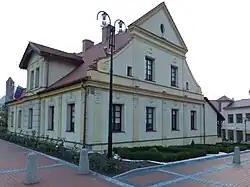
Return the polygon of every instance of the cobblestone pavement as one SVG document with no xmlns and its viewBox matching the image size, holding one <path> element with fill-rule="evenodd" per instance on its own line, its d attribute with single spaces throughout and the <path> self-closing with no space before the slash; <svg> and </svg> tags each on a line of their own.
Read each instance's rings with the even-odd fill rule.
<svg viewBox="0 0 250 187">
<path fill-rule="evenodd" d="M 122 186 L 126 186 L 126 184 L 120 183 L 116 180 L 114 180 L 93 174 L 87 175 L 81 175 L 77 173 L 77 167 L 74 167 L 69 164 L 42 154 L 38 157 L 38 171 L 40 179 L 40 184 L 30 185 L 28 186 L 41 187 L 80 187 L 84 186 L 95 187 L 107 187 Z M 24 148 L 19 147 L 15 145 L 2 140 L 0 140 L 0 187 L 22 187 L 27 186 L 23 184 L 26 161 L 27 155 L 30 151 Z"/>
<path fill-rule="evenodd" d="M 250 152 L 246 151 L 248 152 L 241 153 L 241 165 L 237 166 L 237 165 L 232 164 L 232 155 L 230 156 L 227 155 L 219 158 L 214 158 L 205 160 L 195 161 L 165 166 L 144 170 L 139 170 L 115 177 L 117 179 L 122 182 L 126 183 L 132 186 L 141 187 L 245 187 L 250 186 Z"/>
<path fill-rule="evenodd" d="M 165 166 L 155 167 L 151 167 L 151 169 L 142 169 L 122 174 L 112 178 L 107 177 L 93 173 L 89 175 L 79 175 L 77 172 L 77 167 L 68 163 L 62 161 L 58 159 L 47 156 L 48 155 L 39 154 L 38 165 L 38 171 L 40 179 L 40 183 L 32 186 L 39 187 L 78 187 L 82 186 L 99 187 L 112 187 L 116 186 L 135 187 L 215 187 L 243 187 L 250 186 L 250 152 L 241 153 L 241 165 L 235 166 L 232 162 L 232 156 L 227 155 L 222 157 L 205 160 L 195 161 Z M 31 151 L 29 150 L 7 142 L 0 139 L 0 187 L 20 187 L 25 186 L 23 183 L 27 154 Z"/>
</svg>

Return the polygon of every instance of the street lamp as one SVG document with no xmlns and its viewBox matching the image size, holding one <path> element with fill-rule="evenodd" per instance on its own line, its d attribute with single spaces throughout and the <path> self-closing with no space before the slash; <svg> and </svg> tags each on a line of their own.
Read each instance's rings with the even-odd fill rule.
<svg viewBox="0 0 250 187">
<path fill-rule="evenodd" d="M 112 26 L 111 21 L 111 19 L 109 15 L 104 11 L 99 11 L 97 15 L 97 21 L 99 16 L 101 13 L 102 21 L 102 27 L 109 27 L 107 32 L 109 44 L 110 54 L 110 72 L 109 91 L 109 112 L 108 131 L 108 158 L 111 158 L 112 156 L 112 115 L 112 111 L 113 101 L 112 103 L 113 95 L 113 55 L 115 48 L 115 39 L 116 27 L 117 23 L 119 27 L 119 32 L 121 32 L 124 26 L 126 30 L 126 26 L 125 24 L 122 20 L 118 19 L 117 19 Z M 106 18 L 108 18 L 108 25 L 106 19 Z"/>
<path fill-rule="evenodd" d="M 243 117 L 242 117 L 244 121 L 245 127 L 245 142 L 247 142 L 247 138 L 246 125 L 247 119 Z"/>
</svg>

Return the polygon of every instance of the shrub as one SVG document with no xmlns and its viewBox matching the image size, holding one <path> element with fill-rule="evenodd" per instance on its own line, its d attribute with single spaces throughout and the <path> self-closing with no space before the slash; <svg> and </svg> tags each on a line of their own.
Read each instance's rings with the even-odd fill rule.
<svg viewBox="0 0 250 187">
<path fill-rule="evenodd" d="M 120 161 L 115 159 L 108 159 L 106 155 L 104 153 L 103 155 L 96 153 L 94 153 L 89 156 L 90 169 L 91 168 L 92 170 L 99 171 L 101 173 L 107 173 L 111 174 L 112 173 L 116 173 L 120 171 L 121 167 Z"/>
</svg>

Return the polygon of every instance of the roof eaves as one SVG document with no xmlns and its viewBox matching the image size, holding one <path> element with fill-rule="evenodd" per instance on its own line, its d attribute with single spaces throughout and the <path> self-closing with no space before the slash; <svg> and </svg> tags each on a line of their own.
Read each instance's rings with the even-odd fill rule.
<svg viewBox="0 0 250 187">
<path fill-rule="evenodd" d="M 49 93 L 47 92 L 55 91 L 55 90 L 64 88 L 70 86 L 83 82 L 90 79 L 88 78 L 90 77 L 83 77 L 85 78 L 80 78 L 71 82 L 70 82 L 66 84 L 61 85 L 53 87 L 53 86 L 55 83 L 46 89 L 37 93 L 38 94 Z"/>
</svg>

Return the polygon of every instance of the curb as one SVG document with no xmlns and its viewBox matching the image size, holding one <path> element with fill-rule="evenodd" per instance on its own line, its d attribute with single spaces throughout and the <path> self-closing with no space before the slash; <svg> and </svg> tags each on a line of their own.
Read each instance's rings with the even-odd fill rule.
<svg viewBox="0 0 250 187">
<path fill-rule="evenodd" d="M 169 166 L 181 164 L 185 164 L 189 163 L 202 161 L 207 160 L 219 158 L 230 156 L 234 154 L 233 151 L 232 153 L 228 153 L 219 155 L 212 155 L 201 157 L 194 158 L 192 159 L 177 161 L 171 162 L 161 165 L 151 166 L 142 168 L 138 168 L 130 170 L 126 172 L 113 176 L 112 178 L 116 178 L 123 177 L 125 175 L 129 174 L 133 172 L 137 172 L 147 170 L 158 169 L 167 166 Z M 250 151 L 250 150 L 246 150 L 244 151 L 239 152 L 241 153 L 249 153 Z"/>
</svg>

